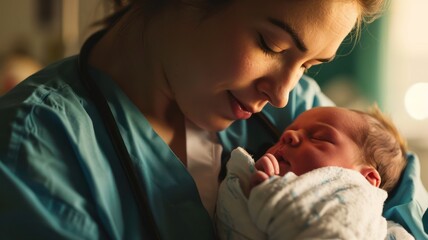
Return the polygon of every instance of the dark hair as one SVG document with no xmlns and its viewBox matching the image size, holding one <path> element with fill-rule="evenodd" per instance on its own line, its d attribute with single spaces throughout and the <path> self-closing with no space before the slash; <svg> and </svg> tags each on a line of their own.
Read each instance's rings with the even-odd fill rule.
<svg viewBox="0 0 428 240">
<path fill-rule="evenodd" d="M 106 0 L 112 3 L 111 10 L 112 8 L 112 13 L 102 20 L 95 24 L 100 24 L 107 28 L 112 26 L 116 22 L 135 5 L 139 5 L 139 7 L 144 14 L 144 16 L 149 17 L 155 14 L 162 9 L 167 6 L 173 4 L 184 4 L 193 6 L 198 8 L 207 10 L 207 12 L 213 11 L 213 10 L 225 5 L 225 3 L 231 2 L 231 0 Z"/>
<path fill-rule="evenodd" d="M 113 25 L 135 5 L 140 4 L 144 10 L 145 14 L 149 13 L 153 13 L 160 9 L 168 3 L 166 2 L 171 2 L 175 0 L 106 0 L 111 3 L 110 10 L 110 14 L 100 21 L 96 22 L 95 25 L 101 25 L 107 28 L 111 27 Z"/>
<path fill-rule="evenodd" d="M 108 27 L 115 23 L 119 19 L 130 9 L 132 5 L 136 4 L 140 4 L 145 14 L 148 15 L 155 13 L 164 7 L 170 4 L 175 4 L 182 3 L 202 7 L 209 10 L 225 4 L 225 3 L 233 1 L 231 0 L 105 0 L 111 2 L 112 6 L 112 14 L 107 17 L 98 23 L 104 24 L 107 28 Z M 353 0 L 360 5 L 360 15 L 357 20 L 355 30 L 358 37 L 362 23 L 370 23 L 381 16 L 389 0 Z"/>
</svg>

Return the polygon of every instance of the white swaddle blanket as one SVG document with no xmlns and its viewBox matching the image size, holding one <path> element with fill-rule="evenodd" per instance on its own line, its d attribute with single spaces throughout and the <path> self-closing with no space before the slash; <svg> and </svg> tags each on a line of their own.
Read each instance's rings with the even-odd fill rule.
<svg viewBox="0 0 428 240">
<path fill-rule="evenodd" d="M 298 177 L 294 173 L 289 173 L 282 177 L 274 177 L 254 188 L 249 197 L 248 208 L 252 219 L 260 230 L 266 233 L 273 240 L 285 239 L 284 236 L 290 239 L 324 238 L 331 239 L 385 239 L 387 226 L 386 221 L 382 216 L 383 203 L 387 196 L 386 192 L 373 186 L 358 172 L 347 169 L 335 167 L 326 167 L 311 171 Z"/>
<path fill-rule="evenodd" d="M 336 167 L 320 168 L 297 177 L 294 173 L 289 173 L 282 177 L 275 176 L 255 187 L 247 200 L 243 192 L 249 190 L 249 178 L 254 168 L 254 160 L 243 148 L 233 150 L 231 160 L 227 163 L 228 173 L 220 188 L 217 205 L 217 227 L 220 239 L 269 239 L 273 240 L 286 239 L 385 239 L 387 232 L 387 221 L 382 216 L 383 203 L 388 195 L 384 190 L 374 187 L 359 173 L 352 170 Z"/>
</svg>

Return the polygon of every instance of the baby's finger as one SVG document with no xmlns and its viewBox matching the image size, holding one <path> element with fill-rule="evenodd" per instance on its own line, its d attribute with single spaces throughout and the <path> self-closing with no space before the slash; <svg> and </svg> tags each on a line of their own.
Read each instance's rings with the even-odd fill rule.
<svg viewBox="0 0 428 240">
<path fill-rule="evenodd" d="M 275 174 L 275 169 L 273 165 L 272 166 L 272 161 L 265 155 L 264 154 L 255 164 L 255 166 L 257 170 L 262 171 L 267 174 L 267 175 L 272 176 Z"/>
<path fill-rule="evenodd" d="M 274 171 L 274 174 L 277 175 L 279 174 L 280 170 L 278 161 L 274 155 L 270 153 L 267 153 L 263 156 L 266 156 L 269 160 L 270 161 Z"/>
</svg>

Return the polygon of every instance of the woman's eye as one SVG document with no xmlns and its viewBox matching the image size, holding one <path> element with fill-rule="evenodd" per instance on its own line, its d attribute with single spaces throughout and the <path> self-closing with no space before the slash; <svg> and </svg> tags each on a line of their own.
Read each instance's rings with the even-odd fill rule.
<svg viewBox="0 0 428 240">
<path fill-rule="evenodd" d="M 259 34 L 259 42 L 260 46 L 264 53 L 271 55 L 277 54 L 279 52 L 276 52 L 270 47 L 269 46 L 266 42 L 266 41 L 262 35 L 263 34 Z"/>
</svg>

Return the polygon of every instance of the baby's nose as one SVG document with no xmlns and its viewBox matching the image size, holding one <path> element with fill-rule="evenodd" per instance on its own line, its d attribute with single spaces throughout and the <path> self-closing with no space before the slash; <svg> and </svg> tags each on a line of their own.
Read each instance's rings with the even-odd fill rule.
<svg viewBox="0 0 428 240">
<path fill-rule="evenodd" d="M 282 136 L 281 139 L 281 141 L 285 144 L 292 146 L 297 146 L 299 145 L 301 141 L 300 138 L 300 134 L 298 131 L 294 130 L 286 130 Z"/>
</svg>

